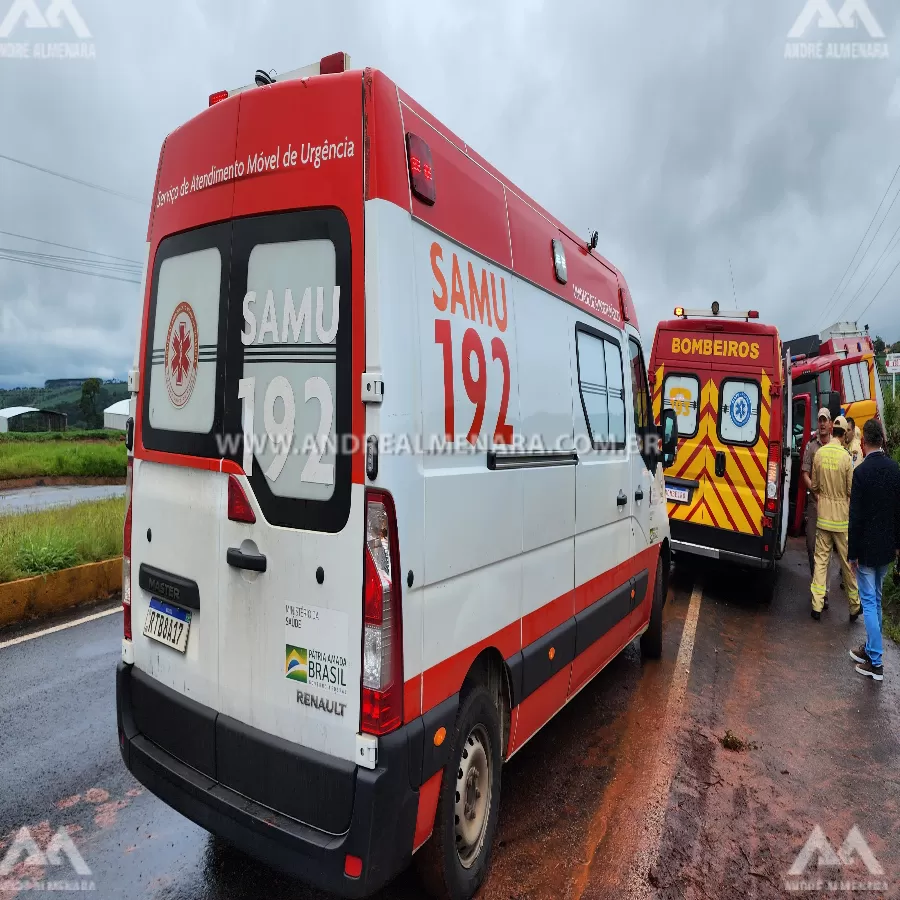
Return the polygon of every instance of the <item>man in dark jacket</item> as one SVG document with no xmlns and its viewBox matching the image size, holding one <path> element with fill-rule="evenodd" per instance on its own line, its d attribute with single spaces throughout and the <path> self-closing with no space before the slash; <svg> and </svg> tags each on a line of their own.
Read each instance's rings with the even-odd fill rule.
<svg viewBox="0 0 900 900">
<path fill-rule="evenodd" d="M 850 651 L 850 656 L 857 662 L 856 671 L 877 681 L 883 681 L 882 638 L 882 586 L 890 564 L 900 553 L 900 466 L 884 453 L 884 432 L 880 422 L 874 419 L 867 421 L 863 429 L 863 451 L 866 457 L 853 473 L 850 509 L 848 559 L 857 576 L 860 597 L 868 641 L 855 650 Z"/>
</svg>

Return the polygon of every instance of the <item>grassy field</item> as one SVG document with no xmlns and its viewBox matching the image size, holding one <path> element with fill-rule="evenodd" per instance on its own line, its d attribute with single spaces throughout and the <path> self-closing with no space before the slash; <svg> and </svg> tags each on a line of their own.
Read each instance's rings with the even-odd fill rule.
<svg viewBox="0 0 900 900">
<path fill-rule="evenodd" d="M 64 432 L 18 432 L 0 433 L 0 444 L 7 443 L 58 443 L 99 440 L 112 443 L 124 442 L 125 437 L 124 432 L 103 430 L 70 429 Z"/>
<path fill-rule="evenodd" d="M 122 553 L 122 537 L 125 502 L 124 497 L 86 502 L 71 506 L 21 514 L 0 516 L 0 583 L 55 571 L 73 566 L 112 558 Z"/>
<path fill-rule="evenodd" d="M 91 477 L 125 477 L 127 452 L 124 443 L 116 437 L 112 440 L 7 440 L 0 441 L 0 480 L 48 476 Z"/>
<path fill-rule="evenodd" d="M 885 581 L 882 606 L 883 610 L 883 633 L 900 645 L 900 588 L 894 585 L 892 575 L 894 567 L 893 566 Z"/>
</svg>

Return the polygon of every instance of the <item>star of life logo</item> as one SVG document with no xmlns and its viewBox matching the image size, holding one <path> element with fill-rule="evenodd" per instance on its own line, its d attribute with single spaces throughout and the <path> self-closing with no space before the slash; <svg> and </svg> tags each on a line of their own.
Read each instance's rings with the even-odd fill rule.
<svg viewBox="0 0 900 900">
<path fill-rule="evenodd" d="M 867 0 L 844 0 L 836 14 L 831 4 L 841 0 L 806 0 L 805 5 L 788 33 L 784 54 L 785 59 L 889 59 L 889 48 L 884 32 L 872 12 Z M 843 40 L 844 37 L 857 39 Z"/>
<path fill-rule="evenodd" d="M 170 402 L 177 408 L 183 408 L 189 401 L 196 382 L 199 355 L 197 322 L 191 304 L 182 301 L 174 310 L 168 329 L 165 353 L 165 381 Z"/>
<path fill-rule="evenodd" d="M 0 894 L 8 893 L 13 896 L 20 892 L 31 891 L 93 891 L 97 888 L 91 877 L 92 873 L 65 826 L 56 831 L 42 847 L 35 834 L 27 827 L 23 826 L 18 830 L 0 862 Z"/>
<path fill-rule="evenodd" d="M 789 892 L 888 892 L 889 885 L 883 868 L 857 825 L 852 826 L 840 848 L 836 851 L 821 827 L 817 824 L 797 856 L 783 881 L 785 890 Z"/>
<path fill-rule="evenodd" d="M 0 25 L 0 58 L 29 59 L 96 59 L 96 51 L 89 28 L 77 9 L 73 0 L 48 0 L 43 11 L 37 0 L 13 0 Z M 59 36 L 67 39 L 54 41 L 34 40 L 24 40 L 30 31 L 40 31 L 42 37 L 48 37 L 47 30 L 59 30 Z"/>
</svg>

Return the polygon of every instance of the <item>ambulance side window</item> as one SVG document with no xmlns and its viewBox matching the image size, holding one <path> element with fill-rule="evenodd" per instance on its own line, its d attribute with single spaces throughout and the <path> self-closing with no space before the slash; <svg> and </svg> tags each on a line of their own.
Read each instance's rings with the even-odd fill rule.
<svg viewBox="0 0 900 900">
<path fill-rule="evenodd" d="M 591 440 L 595 449 L 621 448 L 625 445 L 626 429 L 623 365 L 621 347 L 616 341 L 583 325 L 576 325 L 576 343 L 580 397 Z"/>
<path fill-rule="evenodd" d="M 700 390 L 699 379 L 694 375 L 671 373 L 666 375 L 663 388 L 663 409 L 674 409 L 677 419 L 679 436 L 683 438 L 694 438 L 698 432 Z"/>
<path fill-rule="evenodd" d="M 719 437 L 722 442 L 747 446 L 754 446 L 759 438 L 760 386 L 756 381 L 738 379 L 724 379 L 721 386 L 718 422 Z"/>
</svg>

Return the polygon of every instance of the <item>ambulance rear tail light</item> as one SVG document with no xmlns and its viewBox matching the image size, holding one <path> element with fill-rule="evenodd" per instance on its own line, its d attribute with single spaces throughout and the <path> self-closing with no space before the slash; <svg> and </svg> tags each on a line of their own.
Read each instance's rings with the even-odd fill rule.
<svg viewBox="0 0 900 900">
<path fill-rule="evenodd" d="M 229 475 L 228 490 L 228 520 L 251 524 L 256 522 L 255 514 L 242 485 L 234 475 Z"/>
<path fill-rule="evenodd" d="M 427 143 L 415 134 L 406 133 L 410 184 L 412 193 L 422 202 L 432 206 L 435 202 L 436 196 L 433 165 L 431 152 Z"/>
<path fill-rule="evenodd" d="M 133 485 L 133 457 L 128 457 L 127 462 L 126 489 L 126 508 L 123 533 L 123 563 L 122 586 L 123 624 L 123 637 L 127 640 L 132 640 L 131 599 L 131 567 L 132 545 L 132 507 Z"/>
<path fill-rule="evenodd" d="M 776 441 L 769 444 L 765 509 L 765 513 L 773 513 L 777 512 L 777 504 L 778 486 L 781 458 L 781 447 Z"/>
<path fill-rule="evenodd" d="M 209 105 L 210 107 L 216 103 L 226 99 L 229 97 L 229 90 L 221 90 L 209 95 Z"/>
<path fill-rule="evenodd" d="M 390 495 L 381 491 L 369 490 L 366 494 L 366 535 L 364 549 L 363 646 L 363 661 L 361 699 L 361 732 L 373 735 L 385 735 L 400 726 L 403 718 L 403 685 L 401 587 L 396 517 L 393 501 Z"/>
</svg>

